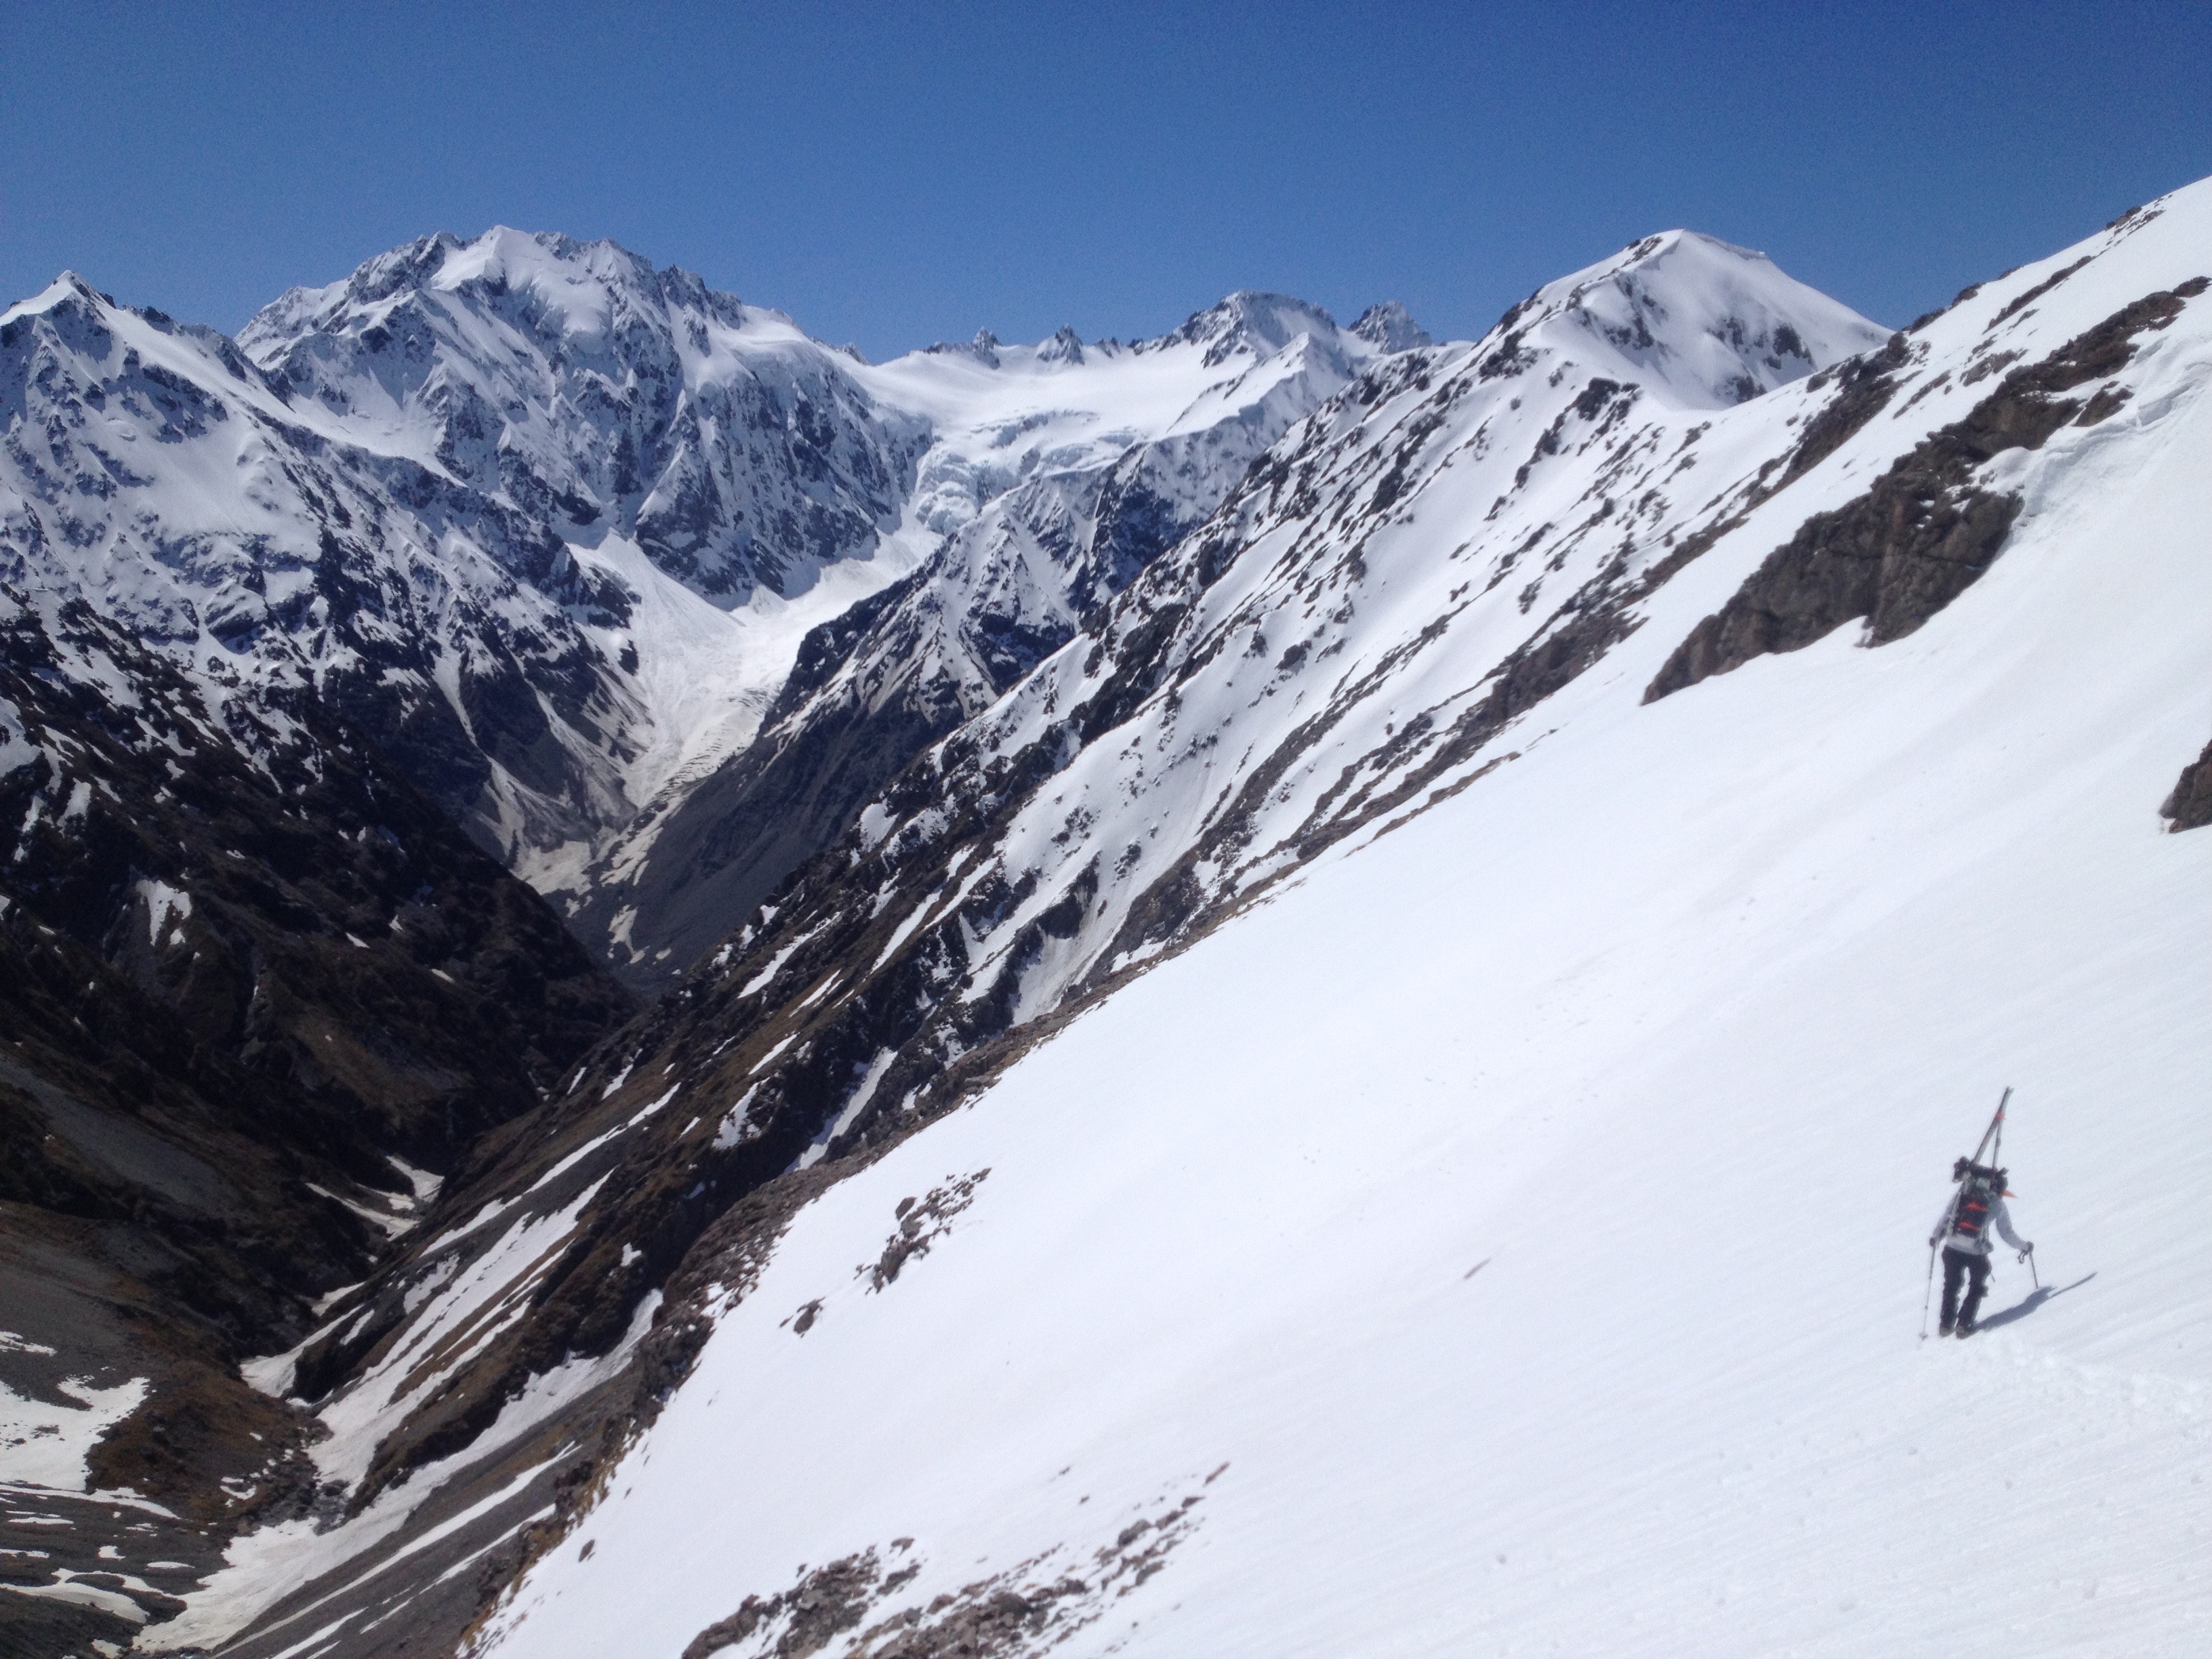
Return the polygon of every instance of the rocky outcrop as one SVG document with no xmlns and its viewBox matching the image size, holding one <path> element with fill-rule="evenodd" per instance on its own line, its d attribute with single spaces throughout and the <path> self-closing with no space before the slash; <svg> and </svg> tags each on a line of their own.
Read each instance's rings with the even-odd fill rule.
<svg viewBox="0 0 2212 1659">
<path fill-rule="evenodd" d="M 2019 495 L 1976 483 L 1984 464 L 2009 449 L 2037 449 L 2069 422 L 2088 427 L 2111 416 L 2124 402 L 2124 392 L 2100 392 L 2082 400 L 2063 395 L 2118 374 L 2133 356 L 2137 335 L 2167 326 L 2207 284 L 2202 278 L 2137 300 L 2033 366 L 2013 371 L 1962 420 L 1943 427 L 1891 465 L 1861 497 L 1841 509 L 1814 514 L 1765 560 L 1722 610 L 1697 624 L 1646 689 L 1645 702 L 1655 701 L 1765 653 L 1802 648 L 1850 621 L 1865 620 L 1867 645 L 1886 644 L 1914 632 L 1980 577 L 1998 556 L 2022 504 Z"/>
<path fill-rule="evenodd" d="M 2160 807 L 2160 815 L 2169 821 L 2169 828 L 2175 832 L 2212 826 L 2212 743 L 2209 743 L 2198 759 L 2183 769 L 2174 787 Z"/>
</svg>

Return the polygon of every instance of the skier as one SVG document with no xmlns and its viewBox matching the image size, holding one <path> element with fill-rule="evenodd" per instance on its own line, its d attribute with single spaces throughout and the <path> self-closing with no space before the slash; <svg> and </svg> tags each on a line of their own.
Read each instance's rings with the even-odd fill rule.
<svg viewBox="0 0 2212 1659">
<path fill-rule="evenodd" d="M 1986 1289 L 1991 1249 L 1990 1233 L 1992 1227 L 2026 1260 L 2034 1247 L 2014 1234 L 2005 1202 L 2005 1172 L 1960 1158 L 1953 1175 L 1960 1188 L 1943 1212 L 1929 1244 L 1943 1246 L 1944 1287 L 1938 1334 L 1971 1336 Z M 1958 1302 L 1961 1281 L 1971 1279 L 1963 1306 Z"/>
</svg>

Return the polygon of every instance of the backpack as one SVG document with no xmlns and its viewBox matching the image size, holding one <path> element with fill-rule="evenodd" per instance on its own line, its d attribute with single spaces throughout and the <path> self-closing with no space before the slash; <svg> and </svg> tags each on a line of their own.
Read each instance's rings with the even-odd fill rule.
<svg viewBox="0 0 2212 1659">
<path fill-rule="evenodd" d="M 1981 1241 L 1996 1206 L 2005 1189 L 2006 1170 L 1980 1165 L 1962 1158 L 1954 1166 L 1954 1179 L 1960 1182 L 1960 1190 L 1954 1206 L 1951 1233 L 1974 1243 Z"/>
</svg>

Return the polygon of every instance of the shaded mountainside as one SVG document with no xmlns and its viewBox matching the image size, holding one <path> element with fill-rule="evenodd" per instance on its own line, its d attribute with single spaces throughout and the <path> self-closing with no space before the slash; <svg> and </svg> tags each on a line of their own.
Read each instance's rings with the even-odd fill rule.
<svg viewBox="0 0 2212 1659">
<path fill-rule="evenodd" d="M 65 1524 L 35 1526 L 46 1565 L 16 1559 L 38 1583 L 57 1568 L 143 1576 L 146 1561 L 180 1557 L 204 1574 L 232 1528 L 308 1510 L 318 1498 L 306 1421 L 240 1380 L 240 1363 L 305 1334 L 319 1301 L 370 1274 L 449 1170 L 487 1130 L 532 1112 L 582 1052 L 628 1014 L 627 1001 L 537 897 L 477 848 L 385 759 L 308 696 L 285 715 L 227 729 L 167 661 L 72 600 L 44 615 L 0 592 L 0 1377 L 38 1422 L 22 1453 L 46 1445 L 31 1480 L 46 1488 L 135 1492 L 178 1518 L 131 1530 L 145 1515 L 40 1493 Z M 129 1637 L 129 1608 L 67 1598 L 5 1611 L 68 1641 Z M 139 1610 L 176 1611 L 149 1591 Z"/>
</svg>

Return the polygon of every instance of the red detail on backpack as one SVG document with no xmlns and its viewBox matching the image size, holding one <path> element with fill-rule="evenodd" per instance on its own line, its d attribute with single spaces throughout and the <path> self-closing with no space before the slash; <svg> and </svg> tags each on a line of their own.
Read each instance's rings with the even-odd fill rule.
<svg viewBox="0 0 2212 1659">
<path fill-rule="evenodd" d="M 1955 1235 L 1971 1240 L 1980 1240 L 1992 1212 L 1994 1200 L 1987 1187 L 1978 1182 L 1971 1182 L 1962 1192 L 1954 1213 L 1953 1231 Z"/>
</svg>

